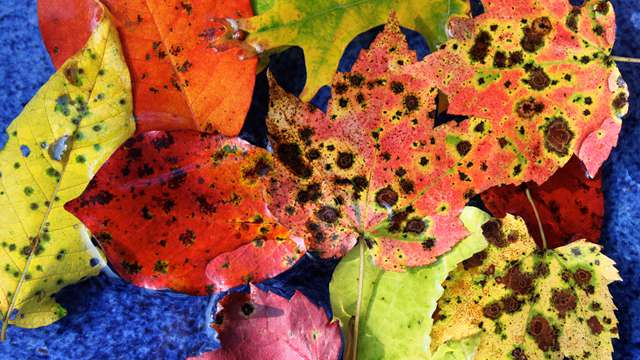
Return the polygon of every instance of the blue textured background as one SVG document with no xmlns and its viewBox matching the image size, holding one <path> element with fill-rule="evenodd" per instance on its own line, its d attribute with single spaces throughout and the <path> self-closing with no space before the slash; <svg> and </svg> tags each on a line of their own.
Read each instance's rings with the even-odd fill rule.
<svg viewBox="0 0 640 360">
<path fill-rule="evenodd" d="M 164 291 L 150 291 L 132 286 L 115 277 L 103 274 L 98 277 L 64 289 L 56 298 L 68 309 L 70 315 L 50 326 L 33 330 L 10 328 L 7 342 L 0 344 L 0 359 L 92 359 L 180 359 L 217 346 L 214 335 L 207 327 L 207 313 L 216 299 L 187 296 Z M 640 64 L 619 64 L 631 91 L 631 112 L 625 120 L 619 144 L 604 168 L 606 211 L 602 242 L 608 255 L 617 261 L 624 281 L 611 287 L 617 305 L 621 339 L 615 342 L 614 359 L 640 359 L 640 275 L 636 268 L 640 261 L 640 246 L 635 233 L 640 227 L 640 127 L 637 121 L 640 109 Z M 0 74 L 3 81 L 0 87 L 0 101 L 3 111 L 0 115 L 0 130 L 19 114 L 22 108 L 54 71 L 40 37 L 37 24 L 36 0 L 0 0 Z M 327 310 L 329 304 L 327 287 L 335 262 L 305 257 L 296 267 L 274 279 L 264 282 L 263 286 L 286 296 L 292 295 L 294 289 L 299 289 Z M 618 38 L 614 54 L 621 56 L 640 56 L 640 1 L 613 0 L 618 17 Z M 290 91 L 299 92 L 305 76 L 302 53 L 299 49 L 292 49 L 273 59 L 272 68 L 280 82 Z M 263 119 L 267 101 L 266 78 L 262 73 L 258 78 L 254 101 L 243 137 L 259 145 L 264 145 Z M 340 70 L 348 69 L 359 49 L 370 42 L 376 31 L 372 31 L 357 37 L 340 64 Z M 408 33 L 411 45 L 423 56 L 427 51 L 423 40 L 417 35 Z M 314 102 L 321 107 L 328 97 L 326 89 L 319 93 Z M 6 135 L 1 131 L 0 147 Z"/>
</svg>

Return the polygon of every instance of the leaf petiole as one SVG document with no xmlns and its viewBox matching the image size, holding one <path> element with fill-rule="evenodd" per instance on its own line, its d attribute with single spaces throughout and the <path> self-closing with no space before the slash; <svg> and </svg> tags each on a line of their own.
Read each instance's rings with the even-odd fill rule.
<svg viewBox="0 0 640 360">
<path fill-rule="evenodd" d="M 543 250 L 547 250 L 548 246 L 547 245 L 547 241 L 542 224 L 542 222 L 539 213 L 535 204 L 532 198 L 530 191 L 528 187 L 526 187 L 525 190 L 526 196 L 532 207 L 537 221 L 543 245 Z"/>
</svg>

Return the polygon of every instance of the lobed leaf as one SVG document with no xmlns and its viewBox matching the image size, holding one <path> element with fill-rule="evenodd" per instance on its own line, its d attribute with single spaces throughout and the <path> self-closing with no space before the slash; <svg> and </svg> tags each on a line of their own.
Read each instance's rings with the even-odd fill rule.
<svg viewBox="0 0 640 360">
<path fill-rule="evenodd" d="M 69 58 L 39 91 L 7 129 L 9 139 L 0 153 L 0 206 L 3 210 L 0 219 L 0 306 L 3 318 L 3 339 L 8 324 L 31 328 L 47 325 L 64 316 L 66 312 L 51 296 L 63 287 L 99 273 L 104 264 L 102 254 L 91 244 L 89 232 L 78 219 L 64 210 L 63 204 L 80 195 L 96 172 L 109 157 L 134 131 L 130 77 L 122 54 L 117 32 L 107 13 L 96 25 L 85 46 L 77 53 Z"/>
<path fill-rule="evenodd" d="M 251 59 L 244 61 L 238 59 L 239 49 L 218 52 L 212 48 L 210 42 L 218 30 L 219 25 L 215 18 L 250 16 L 252 11 L 248 0 L 190 0 L 152 1 L 142 0 L 78 0 L 38 0 L 39 23 L 43 38 L 54 63 L 58 67 L 84 43 L 83 38 L 89 34 L 103 15 L 105 6 L 112 12 L 122 40 L 126 58 L 132 74 L 136 117 L 140 133 L 151 130 L 192 129 L 209 132 L 217 131 L 226 135 L 235 136 L 240 132 L 252 98 L 251 94 L 254 86 L 256 61 Z"/>
<path fill-rule="evenodd" d="M 358 248 L 352 250 L 338 264 L 330 284 L 331 303 L 334 315 L 340 322 L 349 345 L 354 343 L 352 328 L 357 306 L 360 262 L 364 261 L 363 284 L 361 295 L 362 301 L 357 346 L 357 359 L 422 359 L 429 355 L 430 334 L 432 323 L 431 314 L 435 311 L 437 299 L 441 296 L 444 290 L 441 285 L 457 264 L 469 258 L 486 247 L 487 243 L 483 237 L 481 227 L 491 217 L 477 208 L 466 207 L 461 214 L 461 219 L 471 234 L 463 240 L 450 251 L 439 258 L 437 262 L 425 267 L 413 268 L 401 273 L 382 270 L 373 263 L 369 249 L 361 260 Z M 436 358 L 447 359 L 447 354 L 462 351 L 474 346 L 467 343 L 454 345 L 448 349 L 442 349 Z"/>
<path fill-rule="evenodd" d="M 262 290 L 251 284 L 250 293 L 233 293 L 226 296 L 219 305 L 214 326 L 219 335 L 222 348 L 216 351 L 205 353 L 195 359 L 263 359 L 284 360 L 315 359 L 338 360 L 341 352 L 341 342 L 338 324 L 329 322 L 323 310 L 310 302 L 302 293 L 296 292 L 290 300 Z"/>
<path fill-rule="evenodd" d="M 464 339 L 469 336 L 480 336 L 480 344 L 477 351 L 476 359 L 517 358 L 539 358 L 560 359 L 569 358 L 602 359 L 611 358 L 612 347 L 611 338 L 617 338 L 617 323 L 614 313 L 615 307 L 607 287 L 610 282 L 621 280 L 612 260 L 600 253 L 600 247 L 582 240 L 553 250 L 537 251 L 534 240 L 528 235 L 524 221 L 508 214 L 504 220 L 493 220 L 483 225 L 483 234 L 490 244 L 486 251 L 477 254 L 453 272 L 445 283 L 445 292 L 439 302 L 432 333 L 432 350 L 442 343 Z"/>
<path fill-rule="evenodd" d="M 449 15 L 465 15 L 470 12 L 469 2 L 464 0 L 432 0 L 427 5 L 424 1 L 414 0 L 382 0 L 364 1 L 356 0 L 294 1 L 277 0 L 273 1 L 259 1 L 253 6 L 257 16 L 238 20 L 239 29 L 249 32 L 244 42 L 261 51 L 272 52 L 288 46 L 299 46 L 304 50 L 307 73 L 307 83 L 301 95 L 303 100 L 309 101 L 318 89 L 330 82 L 332 74 L 336 71 L 339 60 L 350 41 L 359 34 L 379 25 L 384 24 L 390 12 L 395 11 L 403 25 L 419 32 L 425 37 L 432 48 L 446 40 L 445 28 Z"/>
<path fill-rule="evenodd" d="M 201 295 L 223 290 L 252 281 L 262 281 L 291 267 L 302 254 L 294 238 L 269 214 L 265 201 L 265 189 L 259 179 L 271 173 L 272 163 L 270 154 L 239 139 L 187 131 L 148 132 L 131 139 L 115 153 L 104 168 L 97 174 L 90 187 L 81 197 L 67 205 L 68 209 L 79 217 L 92 231 L 101 244 L 110 262 L 121 276 L 137 285 L 150 288 L 167 288 L 187 293 Z"/>
</svg>

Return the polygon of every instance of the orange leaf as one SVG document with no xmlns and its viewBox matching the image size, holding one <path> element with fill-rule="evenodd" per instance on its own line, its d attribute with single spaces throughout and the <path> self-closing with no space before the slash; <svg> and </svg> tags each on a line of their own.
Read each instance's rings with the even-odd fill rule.
<svg viewBox="0 0 640 360">
<path fill-rule="evenodd" d="M 219 53 L 209 46 L 209 39 L 216 31 L 218 18 L 250 16 L 252 12 L 249 0 L 192 0 L 188 1 L 178 0 L 161 1 L 157 0 L 103 0 L 113 17 L 120 33 L 125 54 L 131 73 L 134 86 L 135 115 L 137 119 L 139 133 L 152 130 L 191 129 L 209 132 L 217 131 L 228 136 L 235 136 L 240 132 L 251 101 L 255 77 L 256 59 L 240 60 L 238 48 Z M 38 5 L 40 29 L 55 66 L 59 67 L 69 56 L 80 49 L 104 13 L 103 6 L 95 0 L 39 0 Z"/>
</svg>

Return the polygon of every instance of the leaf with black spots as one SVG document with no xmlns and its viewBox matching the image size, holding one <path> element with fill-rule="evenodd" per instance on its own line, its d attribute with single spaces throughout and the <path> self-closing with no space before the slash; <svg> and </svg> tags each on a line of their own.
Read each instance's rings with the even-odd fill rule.
<svg viewBox="0 0 640 360">
<path fill-rule="evenodd" d="M 152 288 L 167 288 L 182 292 L 201 295 L 223 290 L 252 281 L 260 281 L 276 275 L 292 266 L 302 253 L 294 237 L 269 214 L 265 201 L 264 187 L 259 180 L 272 172 L 271 154 L 240 139 L 187 131 L 170 132 L 149 132 L 131 139 L 117 151 L 97 176 L 83 196 L 67 205 L 92 231 L 101 244 L 110 263 L 121 276 L 137 285 Z"/>
</svg>

